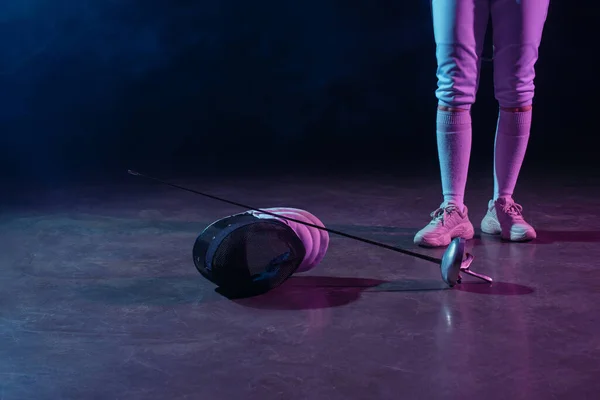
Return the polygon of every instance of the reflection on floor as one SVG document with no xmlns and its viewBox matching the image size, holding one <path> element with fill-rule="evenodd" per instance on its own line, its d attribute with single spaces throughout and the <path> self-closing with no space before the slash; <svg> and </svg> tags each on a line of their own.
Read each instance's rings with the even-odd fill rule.
<svg viewBox="0 0 600 400">
<path fill-rule="evenodd" d="M 318 268 L 294 277 L 274 291 L 255 298 L 228 300 L 197 273 L 191 261 L 191 248 L 197 234 L 212 221 L 240 211 L 234 207 L 161 186 L 136 181 L 128 185 L 72 187 L 34 193 L 4 208 L 0 214 L 0 399 L 185 399 L 344 399 L 592 399 L 600 389 L 600 311 L 598 186 L 546 187 L 541 180 L 516 199 L 524 206 L 526 218 L 538 229 L 539 239 L 527 244 L 502 243 L 498 238 L 478 234 L 467 246 L 475 256 L 474 270 L 494 277 L 492 286 L 469 278 L 451 290 L 442 283 L 437 265 L 333 235 L 328 253 Z M 270 178 L 203 182 L 188 180 L 179 183 L 259 207 L 285 206 L 308 209 L 331 228 L 440 257 L 445 249 L 417 249 L 412 243 L 413 234 L 424 225 L 440 201 L 438 183 L 383 179 L 291 180 Z M 490 188 L 473 185 L 467 198 L 473 223 L 477 227 L 487 204 Z"/>
</svg>

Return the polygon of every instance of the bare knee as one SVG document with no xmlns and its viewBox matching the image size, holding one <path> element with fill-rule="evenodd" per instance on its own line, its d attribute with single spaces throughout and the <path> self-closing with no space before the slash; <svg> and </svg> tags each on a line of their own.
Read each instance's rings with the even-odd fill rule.
<svg viewBox="0 0 600 400">
<path fill-rule="evenodd" d="M 442 111 L 451 112 L 467 112 L 470 110 L 467 108 L 463 108 L 451 107 L 442 105 L 438 105 L 438 110 Z"/>
<path fill-rule="evenodd" d="M 522 112 L 527 112 L 531 110 L 532 110 L 532 105 L 526 105 L 528 106 L 516 107 L 501 107 L 499 108 L 503 111 L 515 113 Z"/>
</svg>

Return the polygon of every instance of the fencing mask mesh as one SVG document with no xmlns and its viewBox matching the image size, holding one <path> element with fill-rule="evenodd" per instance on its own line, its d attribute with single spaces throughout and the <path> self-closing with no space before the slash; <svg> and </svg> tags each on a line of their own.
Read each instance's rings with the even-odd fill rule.
<svg viewBox="0 0 600 400">
<path fill-rule="evenodd" d="M 193 250 L 193 256 L 196 267 L 203 276 L 229 293 L 239 295 L 254 295 L 266 292 L 280 285 L 295 272 L 303 272 L 311 269 L 321 261 L 327 249 L 329 238 L 326 232 L 267 214 L 255 210 L 226 217 L 210 224 L 197 238 Z M 265 211 L 321 226 L 321 222 L 311 214 L 303 210 L 284 208 L 272 208 Z"/>
</svg>

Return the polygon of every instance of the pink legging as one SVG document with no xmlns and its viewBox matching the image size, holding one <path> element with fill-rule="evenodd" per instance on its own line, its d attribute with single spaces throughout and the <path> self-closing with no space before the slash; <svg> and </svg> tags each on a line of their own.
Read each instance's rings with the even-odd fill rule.
<svg viewBox="0 0 600 400">
<path fill-rule="evenodd" d="M 524 107 L 532 104 L 534 93 L 535 64 L 538 58 L 538 51 L 549 6 L 549 0 L 432 0 L 432 9 L 436 47 L 438 88 L 435 93 L 440 105 L 458 108 L 469 108 L 475 101 L 479 80 L 483 44 L 489 16 L 491 12 L 493 28 L 495 96 L 501 107 L 506 108 Z"/>
</svg>

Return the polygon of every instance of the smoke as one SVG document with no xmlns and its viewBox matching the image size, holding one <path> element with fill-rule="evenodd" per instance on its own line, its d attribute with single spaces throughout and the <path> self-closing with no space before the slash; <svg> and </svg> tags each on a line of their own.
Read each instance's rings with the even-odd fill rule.
<svg viewBox="0 0 600 400">
<path fill-rule="evenodd" d="M 434 60 L 411 60 L 402 57 L 432 42 L 428 8 L 381 0 L 370 2 L 324 0 L 251 2 L 243 0 L 213 1 L 105 0 L 21 0 L 0 2 L 0 128 L 3 133 L 1 157 L 14 161 L 17 168 L 35 170 L 42 164 L 50 168 L 78 158 L 79 162 L 104 162 L 134 148 L 147 155 L 176 151 L 193 137 L 245 137 L 257 135 L 269 141 L 282 143 L 302 139 L 310 129 L 328 119 L 339 120 L 338 128 L 358 122 L 367 125 L 371 112 L 378 109 L 397 109 L 399 99 L 389 93 L 401 90 L 409 72 L 412 82 L 423 72 L 422 64 Z M 145 148 L 138 145 L 142 138 Z"/>
</svg>

